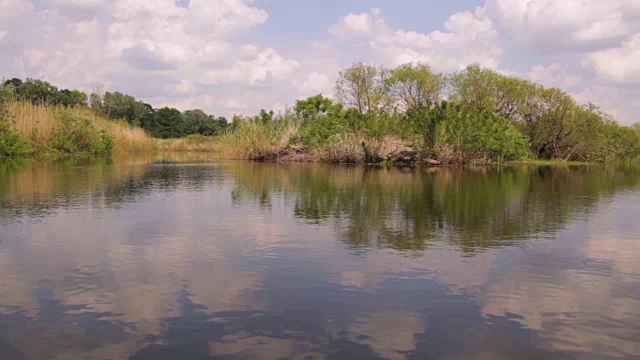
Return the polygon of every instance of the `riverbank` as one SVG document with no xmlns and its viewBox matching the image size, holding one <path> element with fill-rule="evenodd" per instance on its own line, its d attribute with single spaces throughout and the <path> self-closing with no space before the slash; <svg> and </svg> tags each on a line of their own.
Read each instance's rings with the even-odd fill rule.
<svg viewBox="0 0 640 360">
<path fill-rule="evenodd" d="M 230 122 L 197 109 L 183 111 L 168 107 L 156 108 L 129 95 L 98 91 L 87 95 L 79 91 L 60 90 L 44 81 L 11 79 L 0 85 L 0 155 L 51 154 L 114 154 L 156 151 L 188 151 L 211 152 L 222 158 L 260 161 L 297 162 L 357 163 L 407 166 L 474 165 L 503 164 L 511 162 L 573 162 L 590 163 L 640 160 L 640 126 L 623 126 L 593 104 L 583 104 L 561 89 L 549 88 L 474 65 L 449 75 L 436 73 L 426 64 L 408 64 L 392 68 L 359 63 L 339 72 L 334 98 L 318 95 L 296 101 L 295 106 L 277 114 L 263 109 L 254 116 L 234 115 Z"/>
<path fill-rule="evenodd" d="M 35 104 L 25 101 L 9 101 L 4 104 L 4 114 L 0 119 L 4 125 L 0 131 L 0 155 L 7 156 L 37 154 L 81 154 L 88 155 L 121 154 L 133 152 L 154 150 L 154 140 L 140 128 L 116 121 L 110 121 L 95 114 L 88 108 L 82 107 L 57 107 Z"/>
</svg>

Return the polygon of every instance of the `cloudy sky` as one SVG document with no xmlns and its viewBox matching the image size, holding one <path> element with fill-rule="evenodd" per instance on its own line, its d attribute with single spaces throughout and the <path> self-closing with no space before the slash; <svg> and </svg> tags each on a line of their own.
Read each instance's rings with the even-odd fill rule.
<svg viewBox="0 0 640 360">
<path fill-rule="evenodd" d="M 358 60 L 391 66 L 414 61 L 428 62 L 437 71 L 452 72 L 474 63 L 569 91 L 581 101 L 594 101 L 626 125 L 640 120 L 640 0 L 405 0 L 18 0 L 0 0 L 0 77 L 32 77 L 45 79 L 61 87 L 91 90 L 95 84 L 102 84 L 106 90 L 128 93 L 157 106 L 173 106 L 181 109 L 198 108 L 217 115 L 250 114 L 261 108 L 282 109 L 297 99 L 319 93 L 330 95 L 337 71 Z"/>
</svg>

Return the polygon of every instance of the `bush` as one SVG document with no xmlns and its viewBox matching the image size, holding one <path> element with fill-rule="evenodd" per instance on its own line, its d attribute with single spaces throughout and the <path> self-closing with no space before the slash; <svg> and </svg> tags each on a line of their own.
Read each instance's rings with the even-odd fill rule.
<svg viewBox="0 0 640 360">
<path fill-rule="evenodd" d="M 592 134 L 591 139 L 592 143 L 590 147 L 589 158 L 584 160 L 606 161 L 617 159 L 623 159 L 636 158 L 640 156 L 640 132 L 630 127 L 623 126 L 611 121 L 603 124 L 596 134 Z"/>
<path fill-rule="evenodd" d="M 518 160 L 524 157 L 529 149 L 525 136 L 507 119 L 489 112 L 480 112 L 452 109 L 444 125 L 445 142 L 450 147 L 448 157 L 442 160 L 449 162 L 462 163 Z"/>
<path fill-rule="evenodd" d="M 24 155 L 32 153 L 33 151 L 27 140 L 20 136 L 18 133 L 11 129 L 7 121 L 3 120 L 0 120 L 0 156 L 5 156 Z"/>
<path fill-rule="evenodd" d="M 94 122 L 91 118 L 74 113 L 64 109 L 60 109 L 58 116 L 59 123 L 57 125 L 48 144 L 51 150 L 61 153 L 78 154 L 78 153 L 99 154 L 105 154 L 110 153 L 114 145 L 114 137 L 106 132 L 104 129 L 98 129 L 94 126 Z"/>
<path fill-rule="evenodd" d="M 266 119 L 262 117 L 246 118 L 235 117 L 233 125 L 233 131 L 222 137 L 222 141 L 225 141 L 236 148 L 236 156 L 252 160 L 276 160 L 280 155 L 289 145 L 290 141 L 298 131 L 300 124 L 298 120 L 289 115 L 285 115 L 270 119 Z"/>
<path fill-rule="evenodd" d="M 25 139 L 12 129 L 9 123 L 9 117 L 8 112 L 5 108 L 3 99 L 0 99 L 0 156 L 5 156 L 24 155 L 32 153 L 33 150 L 27 140 Z"/>
</svg>

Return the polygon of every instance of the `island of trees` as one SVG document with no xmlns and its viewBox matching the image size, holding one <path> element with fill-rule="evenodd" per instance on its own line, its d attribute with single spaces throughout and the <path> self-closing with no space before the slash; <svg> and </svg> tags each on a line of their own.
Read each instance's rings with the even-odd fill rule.
<svg viewBox="0 0 640 360">
<path fill-rule="evenodd" d="M 255 117 L 235 116 L 229 121 L 197 109 L 184 111 L 166 107 L 158 109 L 123 93 L 94 91 L 88 95 L 78 90 L 60 90 L 47 82 L 33 79 L 7 79 L 0 86 L 0 155 L 17 155 L 37 152 L 52 153 L 110 153 L 119 143 L 121 151 L 161 149 L 215 151 L 226 157 L 260 160 L 349 162 L 412 164 L 458 164 L 489 163 L 519 160 L 549 160 L 594 162 L 640 158 L 640 125 L 622 126 L 595 105 L 578 103 L 572 96 L 557 88 L 549 88 L 474 65 L 453 74 L 438 74 L 425 64 L 407 64 L 394 68 L 358 63 L 340 72 L 332 99 L 319 95 L 298 101 L 283 113 L 262 110 Z"/>
</svg>

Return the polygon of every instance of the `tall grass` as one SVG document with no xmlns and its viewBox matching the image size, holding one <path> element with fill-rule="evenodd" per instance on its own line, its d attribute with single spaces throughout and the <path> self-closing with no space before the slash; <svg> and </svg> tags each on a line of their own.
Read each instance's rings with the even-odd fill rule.
<svg viewBox="0 0 640 360">
<path fill-rule="evenodd" d="M 267 160 L 277 160 L 286 155 L 291 140 L 298 130 L 301 123 L 299 120 L 289 117 L 284 117 L 273 121 L 264 122 L 257 119 L 248 119 L 237 124 L 237 129 L 229 132 L 220 137 L 220 143 L 225 145 L 230 150 L 229 155 L 235 158 L 241 158 L 264 161 Z"/>
<path fill-rule="evenodd" d="M 81 107 L 69 108 L 44 105 L 23 101 L 9 100 L 5 105 L 9 115 L 9 125 L 20 135 L 27 140 L 38 153 L 68 153 L 101 152 L 126 153 L 138 151 L 148 151 L 154 149 L 154 140 L 141 128 L 132 126 L 123 121 L 112 121 L 95 115 L 90 109 Z"/>
</svg>

